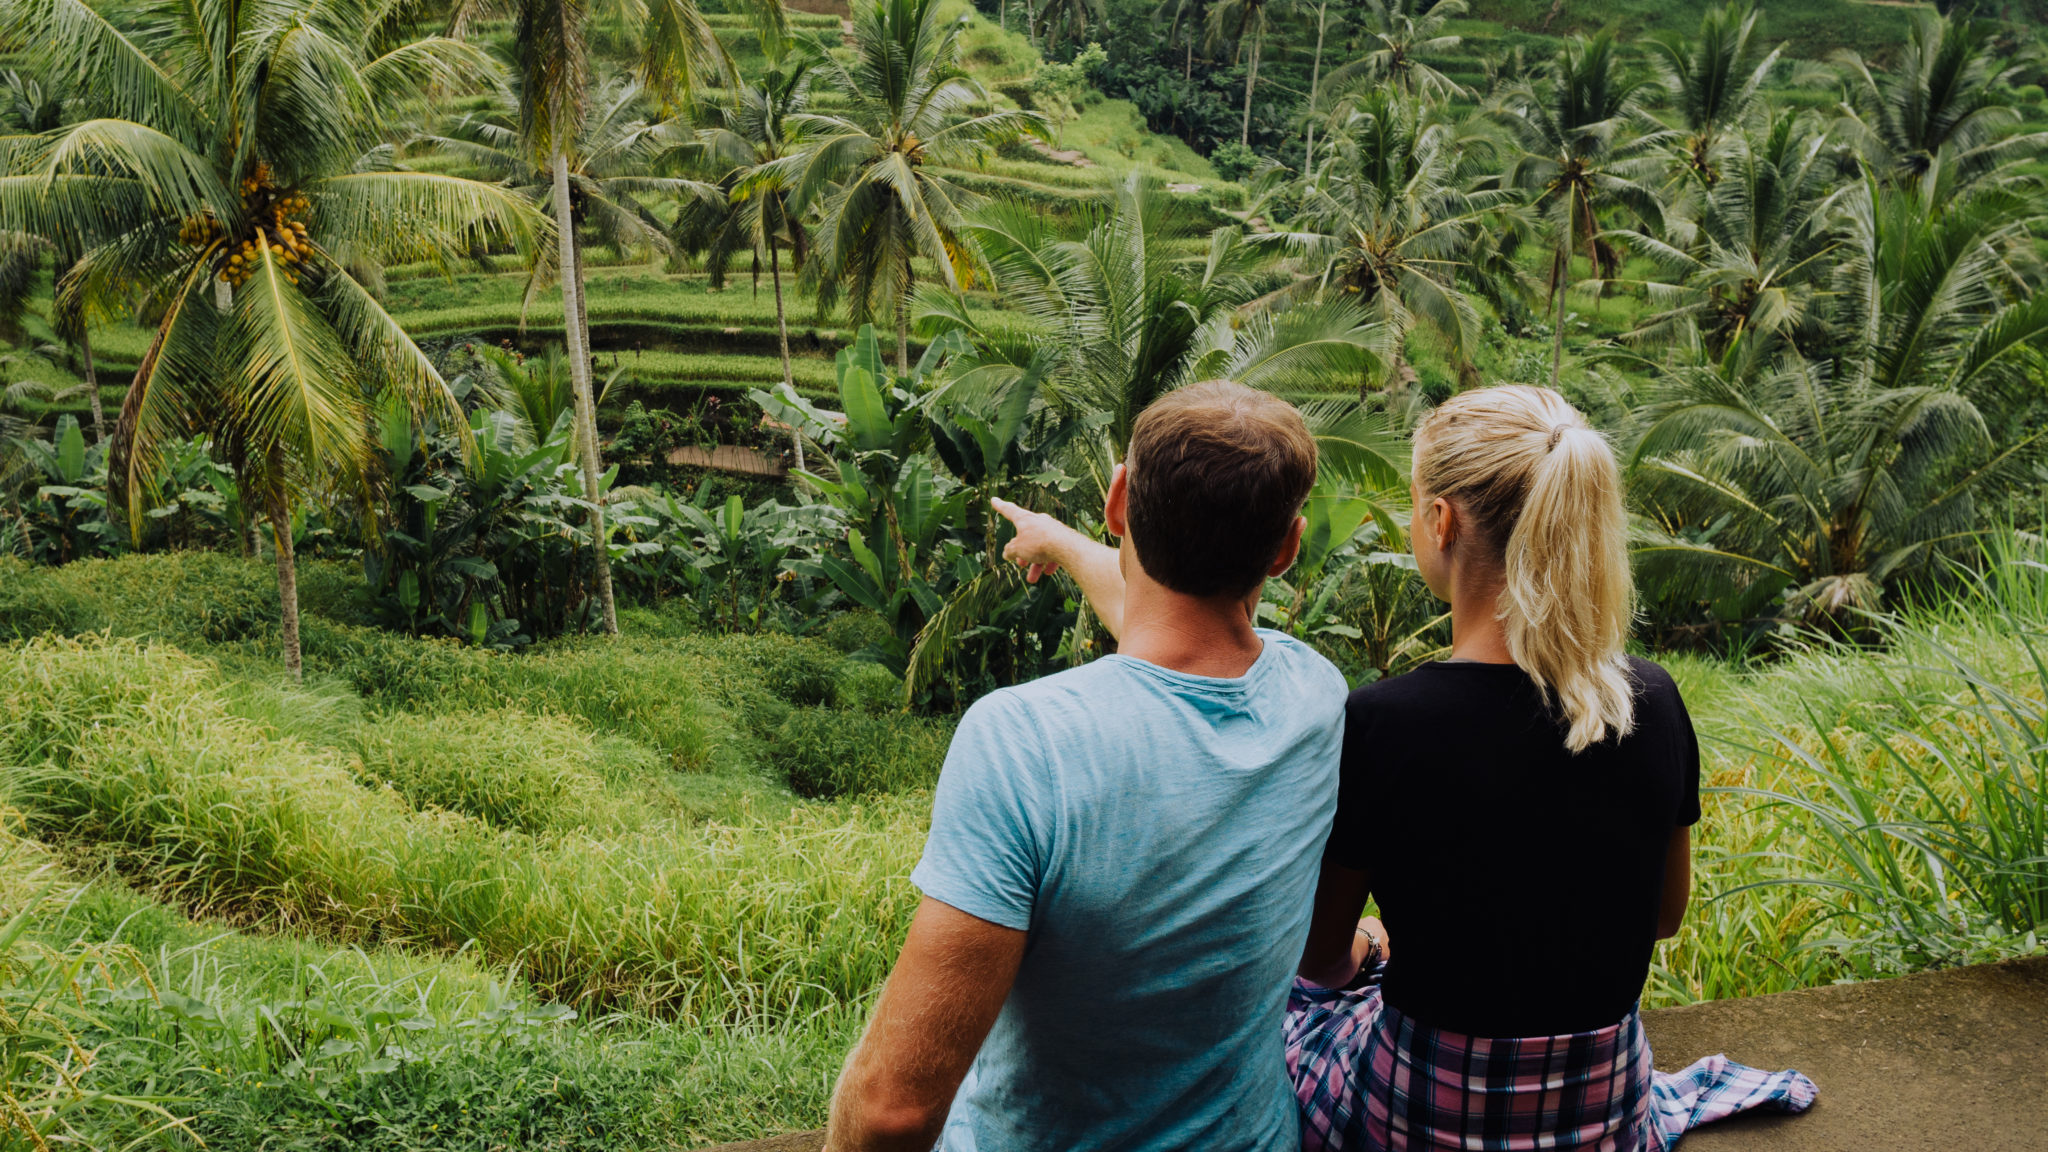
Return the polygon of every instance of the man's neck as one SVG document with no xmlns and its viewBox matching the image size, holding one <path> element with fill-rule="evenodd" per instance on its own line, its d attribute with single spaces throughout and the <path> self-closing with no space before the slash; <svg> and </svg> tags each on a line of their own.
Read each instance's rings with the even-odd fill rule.
<svg viewBox="0 0 2048 1152">
<path fill-rule="evenodd" d="M 1250 599 L 1241 597 L 1195 597 L 1176 593 L 1139 574 L 1128 580 L 1118 653 L 1180 673 L 1217 678 L 1233 678 L 1245 675 L 1261 655 L 1264 643 L 1253 630 Z"/>
</svg>

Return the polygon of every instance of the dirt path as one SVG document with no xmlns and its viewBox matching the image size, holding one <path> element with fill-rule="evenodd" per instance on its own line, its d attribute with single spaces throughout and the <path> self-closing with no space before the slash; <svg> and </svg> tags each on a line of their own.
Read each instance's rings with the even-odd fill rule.
<svg viewBox="0 0 2048 1152">
<path fill-rule="evenodd" d="M 1026 138 L 1027 144 L 1041 155 L 1055 161 L 1082 168 L 1093 168 L 1097 165 L 1084 154 L 1076 150 L 1058 150 L 1041 140 L 1034 138 Z"/>
</svg>

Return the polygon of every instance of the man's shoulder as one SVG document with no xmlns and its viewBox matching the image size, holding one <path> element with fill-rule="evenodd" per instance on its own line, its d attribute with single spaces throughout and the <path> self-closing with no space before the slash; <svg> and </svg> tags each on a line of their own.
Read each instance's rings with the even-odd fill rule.
<svg viewBox="0 0 2048 1152">
<path fill-rule="evenodd" d="M 1028 712 L 1054 706 L 1064 706 L 1077 699 L 1093 699 L 1107 682 L 1124 675 L 1117 660 L 1099 658 L 1090 662 L 996 690 L 981 698 L 974 707 L 989 706 L 994 709 L 1011 713 Z"/>
<path fill-rule="evenodd" d="M 962 728 L 1042 733 L 1065 717 L 1108 705 L 1118 698 L 1109 692 L 1107 681 L 1119 675 L 1114 661 L 1100 660 L 990 692 L 971 705 L 962 718 Z"/>
<path fill-rule="evenodd" d="M 1273 648 L 1280 662 L 1288 668 L 1291 675 L 1315 688 L 1329 690 L 1340 696 L 1348 691 L 1348 682 L 1340 669 L 1312 645 L 1281 631 L 1262 628 L 1255 630 L 1266 645 Z"/>
</svg>

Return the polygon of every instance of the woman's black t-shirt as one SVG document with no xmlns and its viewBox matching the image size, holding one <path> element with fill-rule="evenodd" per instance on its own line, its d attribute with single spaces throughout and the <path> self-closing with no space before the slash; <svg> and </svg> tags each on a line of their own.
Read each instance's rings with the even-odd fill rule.
<svg viewBox="0 0 2048 1152">
<path fill-rule="evenodd" d="M 1564 746 L 1565 725 L 1516 665 L 1440 662 L 1359 689 L 1349 697 L 1339 801 L 1325 858 L 1367 873 L 1392 945 L 1382 992 L 1389 1004 L 1422 1024 L 1468 1035 L 1507 1038 L 1591 1031 L 1621 1021 L 1640 997 L 1655 941 L 1668 842 L 1676 828 L 1698 821 L 1699 755 L 1691 720 L 1670 675 L 1650 661 L 1632 660 L 1637 705 L 1634 732 L 1571 755 Z"/>
</svg>

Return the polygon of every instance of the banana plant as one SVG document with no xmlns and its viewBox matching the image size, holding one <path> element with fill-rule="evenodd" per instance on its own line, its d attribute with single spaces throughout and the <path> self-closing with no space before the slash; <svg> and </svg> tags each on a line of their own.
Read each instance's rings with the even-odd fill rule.
<svg viewBox="0 0 2048 1152">
<path fill-rule="evenodd" d="M 850 602 L 874 612 L 892 626 L 892 640 L 870 655 L 900 675 L 906 667 L 912 642 L 926 620 L 941 609 L 959 557 L 967 550 L 949 529 L 964 523 L 969 490 L 951 478 L 935 473 L 930 457 L 921 450 L 931 441 L 932 423 L 923 402 L 928 378 L 965 343 L 951 338 L 933 342 L 909 376 L 892 376 L 885 367 L 872 326 L 863 325 L 852 345 L 839 351 L 834 363 L 844 418 L 829 439 L 836 474 L 800 473 L 822 500 L 844 517 L 844 552 L 790 562 L 790 570 L 828 583 Z"/>
<path fill-rule="evenodd" d="M 783 563 L 799 553 L 815 553 L 840 525 L 839 512 L 825 504 L 787 506 L 769 498 L 749 509 L 740 495 L 733 494 L 715 508 L 701 502 L 708 488 L 700 488 L 698 498 L 686 502 L 670 494 L 649 494 L 623 504 L 615 520 L 634 541 L 620 553 L 620 571 L 658 591 L 665 585 L 679 584 L 697 594 L 697 602 L 711 605 L 710 625 L 730 630 L 755 630 L 763 624 L 780 587 L 795 576 Z"/>
<path fill-rule="evenodd" d="M 112 551 L 117 541 L 107 518 L 105 449 L 97 445 L 88 447 L 77 418 L 68 414 L 59 417 L 49 442 L 32 439 L 21 441 L 22 451 L 44 482 L 36 490 L 36 514 L 26 517 L 32 553 L 42 563 L 59 564 Z"/>
<path fill-rule="evenodd" d="M 979 511 L 980 555 L 963 557 L 958 579 L 941 609 L 930 616 L 910 651 L 904 682 L 907 701 L 933 686 L 944 674 L 972 672 L 1000 684 L 1041 672 L 1055 664 L 1060 647 L 1078 616 L 1058 581 L 1034 586 L 1016 578 L 1016 568 L 1001 561 L 1001 548 L 1011 533 L 989 501 L 998 494 L 1031 504 L 1046 486 L 1071 487 L 1057 464 L 1075 435 L 1092 426 L 1086 417 L 1039 403 L 1039 393 L 1057 362 L 1051 351 L 1040 351 L 999 397 L 993 411 L 985 413 L 967 391 L 941 389 L 927 399 L 934 455 L 970 494 L 970 504 Z"/>
<path fill-rule="evenodd" d="M 467 440 L 472 447 L 465 460 L 460 440 L 416 419 L 404 405 L 391 402 L 380 410 L 376 446 L 382 475 L 390 478 L 390 495 L 378 547 L 366 550 L 363 562 L 371 597 L 388 624 L 418 633 L 454 636 L 485 647 L 512 648 L 539 636 L 586 624 L 594 608 L 577 550 L 589 545 L 578 529 L 588 505 L 572 453 L 573 427 L 565 415 L 537 446 L 519 417 L 508 411 L 480 409 L 470 415 Z M 616 471 L 599 480 L 608 489 Z"/>
</svg>

